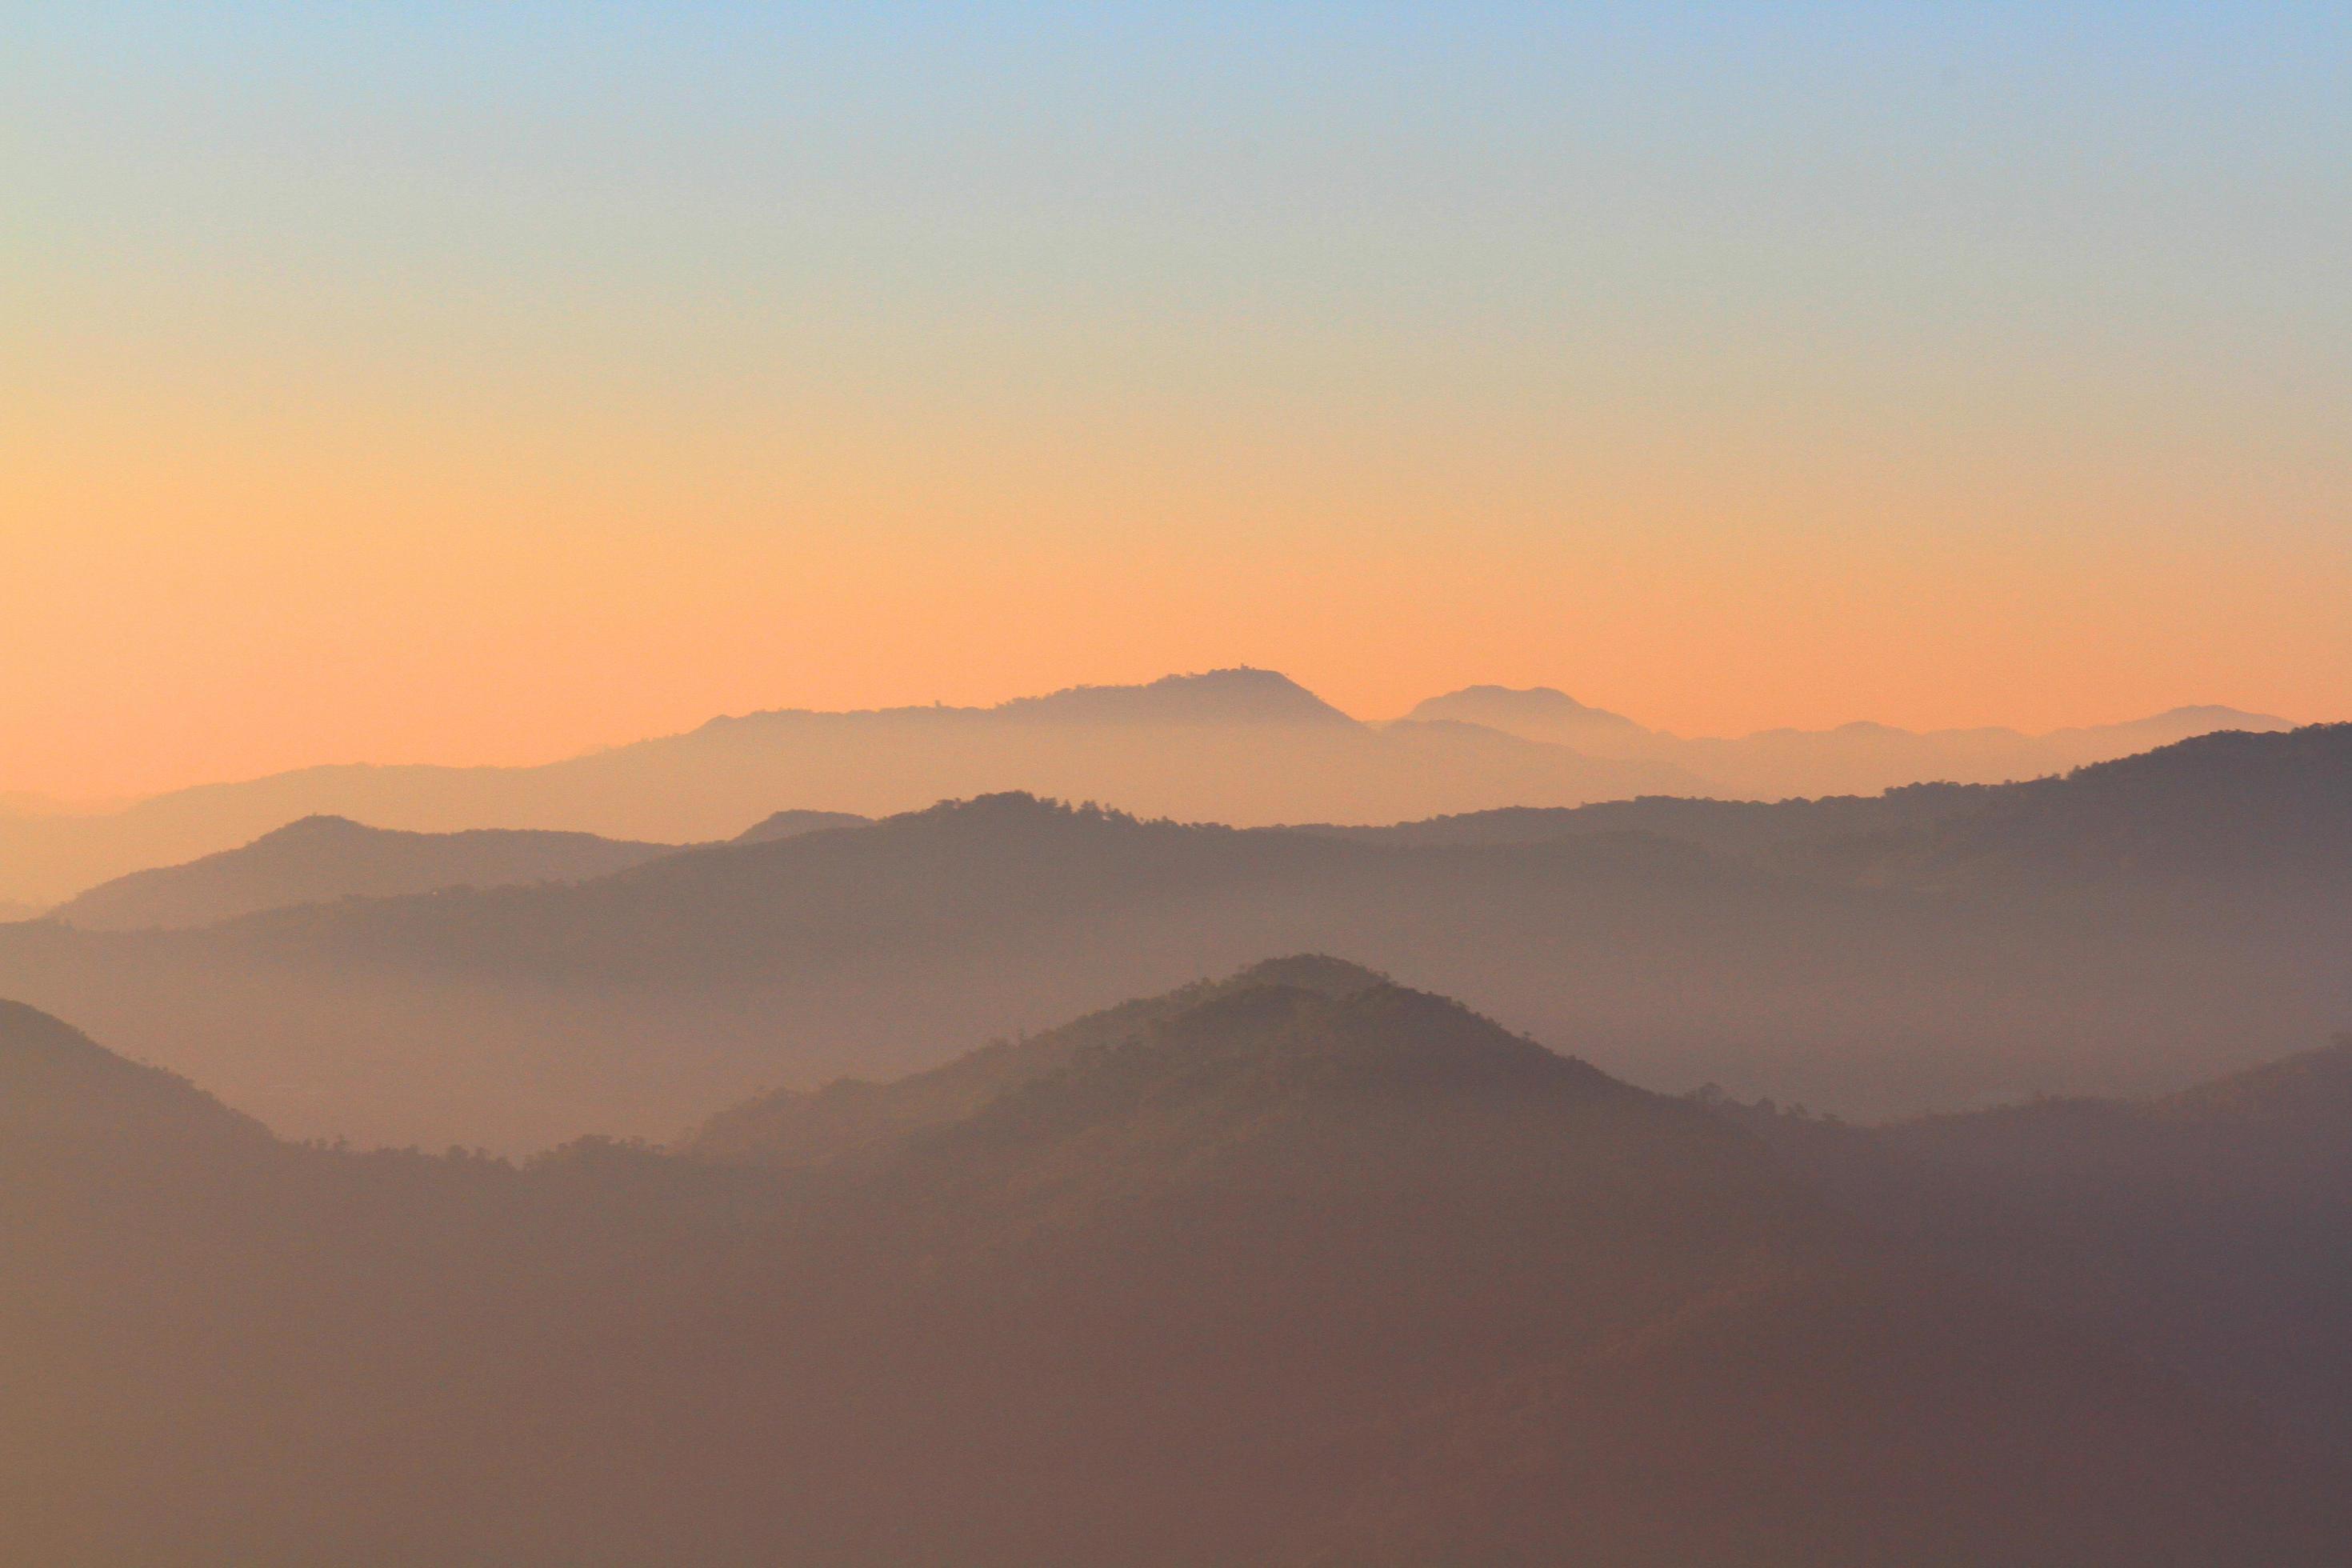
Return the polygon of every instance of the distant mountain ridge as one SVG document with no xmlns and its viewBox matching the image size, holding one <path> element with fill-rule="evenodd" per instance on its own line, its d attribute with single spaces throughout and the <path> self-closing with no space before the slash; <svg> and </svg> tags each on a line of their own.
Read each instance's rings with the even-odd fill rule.
<svg viewBox="0 0 2352 1568">
<path fill-rule="evenodd" d="M 1203 672 L 1172 674 L 1139 685 L 1082 685 L 985 706 L 922 705 L 847 712 L 802 709 L 766 710 L 712 719 L 702 729 L 723 730 L 809 718 L 999 717 L 1087 722 L 1201 723 L 1357 723 L 1355 720 L 1279 672 L 1243 666 Z"/>
<path fill-rule="evenodd" d="M 1580 1047 L 1606 1068 L 1675 1088 L 1712 1080 L 1874 1116 L 2051 1092 L 2147 1092 L 2288 1050 L 2352 1018 L 2352 862 L 2331 847 L 2352 843 L 2352 725 L 2267 735 L 2220 734 L 2055 780 L 2005 786 L 1924 786 L 1884 797 L 1769 805 L 1637 799 L 1556 813 L 1515 810 L 1387 829 L 1245 829 L 1148 820 L 1008 793 L 774 842 L 694 847 L 592 881 L 355 900 L 257 914 L 208 931 L 98 934 L 47 921 L 0 927 L 0 991 L 71 1016 L 222 1089 L 287 1131 L 526 1148 L 591 1128 L 662 1138 L 758 1087 L 921 1070 L 974 1043 L 1229 969 L 1265 951 L 1336 951 Z"/>
<path fill-rule="evenodd" d="M 2287 732 L 2221 731 L 2195 737 L 2147 752 L 2085 766 L 2061 779 L 2038 780 L 1988 795 L 1981 810 L 1953 816 L 1932 829 L 1920 847 L 1946 879 L 1990 874 L 2127 877 L 2144 881 L 2179 879 L 2339 882 L 2352 865 L 2352 723 L 2308 726 Z"/>
<path fill-rule="evenodd" d="M 374 828 L 340 817 L 307 816 L 242 847 L 183 865 L 137 872 L 93 889 L 50 911 L 50 918 L 84 930 L 103 931 L 195 927 L 264 910 L 352 897 L 391 897 L 460 887 L 488 888 L 527 883 L 572 881 L 604 876 L 676 851 L 677 846 L 614 841 L 585 834 L 517 830 L 478 830 L 441 835 Z"/>
<path fill-rule="evenodd" d="M 434 832 L 499 828 L 583 832 L 626 841 L 704 842 L 732 837 L 787 803 L 803 809 L 877 817 L 952 798 L 1011 791 L 1112 804 L 1140 815 L 1257 826 L 1312 821 L 1365 826 L 1513 806 L 1558 807 L 1650 795 L 1757 799 L 1864 794 L 1924 781 L 1998 782 L 2054 773 L 2219 728 L 2282 729 L 2285 721 L 2222 709 L 2186 709 L 2135 723 L 2022 736 L 2005 730 L 1917 734 L 1867 724 L 1819 732 L 1779 731 L 1736 740 L 1679 740 L 1544 689 L 1474 688 L 1428 701 L 1393 723 L 1362 723 L 1275 671 L 1243 668 L 1171 677 L 1139 686 L 1080 687 L 985 708 L 912 707 L 855 712 L 775 710 L 713 720 L 694 730 L 533 767 L 328 766 L 171 793 L 100 815 L 0 814 L 0 900 L 53 904 L 118 876 L 231 849 L 305 816 L 335 815 L 392 829 Z"/>
<path fill-rule="evenodd" d="M 2109 725 L 2069 727 L 2036 735 L 2001 727 L 1913 731 L 1864 720 L 1817 731 L 1779 727 L 1742 736 L 1685 738 L 1644 727 L 1622 715 L 1587 706 L 1554 689 L 1475 686 L 1429 700 L 1412 710 L 1412 718 L 1474 722 L 1539 742 L 1570 745 L 1597 755 L 1674 763 L 1706 780 L 1707 795 L 1763 800 L 1867 795 L 1917 783 L 1998 784 L 2051 775 L 2218 731 L 2276 731 L 2294 727 L 2293 721 L 2216 705 L 2185 706 L 2141 720 Z"/>
<path fill-rule="evenodd" d="M 872 819 L 856 814 L 794 809 L 788 809 L 772 813 L 729 841 L 738 844 L 771 842 L 796 837 L 804 833 L 867 826 Z"/>
<path fill-rule="evenodd" d="M 1475 685 L 1422 701 L 1405 716 L 1411 721 L 1470 722 L 1520 734 L 1528 738 L 1572 745 L 1632 746 L 1656 733 L 1623 715 L 1586 705 L 1553 688 L 1515 689 L 1494 685 Z"/>
<path fill-rule="evenodd" d="M 2352 723 L 2275 731 L 2220 731 L 2060 774 L 2007 784 L 1916 784 L 1871 795 L 1760 802 L 1654 797 L 1562 808 L 1508 808 L 1370 828 L 1316 824 L 1307 830 L 1370 845 L 1503 847 L 1632 833 L 1680 841 L 1741 859 L 1852 880 L 1946 886 L 1992 879 L 2123 879 L 2146 883 L 2188 877 L 2232 883 L 2343 879 L 2352 868 Z"/>
<path fill-rule="evenodd" d="M 1295 820 L 1391 821 L 1440 810 L 1698 791 L 1701 781 L 1669 763 L 1591 757 L 1484 728 L 1449 724 L 1362 725 L 1274 672 L 1242 669 L 1175 677 L 1139 687 L 1081 688 L 986 709 L 909 708 L 848 713 L 776 710 L 714 720 L 695 730 L 535 767 L 331 766 L 172 793 L 106 816 L 0 819 L 0 899 L 65 899 L 117 875 L 225 850 L 308 815 L 337 815 L 390 828 L 433 832 L 498 828 L 575 831 L 626 840 L 698 843 L 731 837 L 783 804 L 870 816 L 919 808 L 940 800 L 1020 789 L 1066 799 L 1108 801 L 1141 814 L 1256 825 Z"/>
<path fill-rule="evenodd" d="M 1139 687 L 1082 686 L 1043 696 L 1012 700 L 989 710 L 997 714 L 1025 719 L 1095 722 L 1192 723 L 1259 723 L 1352 725 L 1358 721 L 1277 672 L 1244 667 L 1194 675 L 1172 675 Z"/>
</svg>

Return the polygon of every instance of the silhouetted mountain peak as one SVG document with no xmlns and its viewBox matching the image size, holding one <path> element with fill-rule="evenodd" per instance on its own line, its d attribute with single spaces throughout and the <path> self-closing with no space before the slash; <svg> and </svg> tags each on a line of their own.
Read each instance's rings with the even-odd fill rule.
<svg viewBox="0 0 2352 1568">
<path fill-rule="evenodd" d="M 1448 721 L 1508 728 L 1514 723 L 1640 731 L 1643 727 L 1626 716 L 1582 703 L 1557 689 L 1543 687 L 1519 689 L 1480 683 L 1422 701 L 1406 717 L 1416 721 Z"/>
<path fill-rule="evenodd" d="M 889 819 L 893 821 L 923 820 L 976 822 L 1064 822 L 1083 819 L 1120 822 L 1136 820 L 1124 812 L 1095 806 L 1082 806 L 1018 789 L 938 802 L 932 805 Z"/>
<path fill-rule="evenodd" d="M 868 825 L 872 819 L 857 814 L 808 809 L 786 809 L 773 813 L 735 837 L 730 842 L 743 844 L 772 842 L 802 836 L 807 833 Z"/>
<path fill-rule="evenodd" d="M 313 814 L 295 820 L 256 839 L 256 843 L 309 840 L 354 839 L 384 836 L 387 830 L 372 827 L 342 816 L 331 814 Z"/>
<path fill-rule="evenodd" d="M 1044 835 L 1071 835 L 1132 832 L 1151 826 L 1130 814 L 1090 802 L 1076 804 L 1017 790 L 940 802 L 929 807 L 883 819 L 881 826 L 901 834 L 942 835 L 987 842 L 1013 843 Z"/>
<path fill-rule="evenodd" d="M 1139 686 L 1079 686 L 1039 697 L 1018 699 L 999 705 L 993 711 L 1010 718 L 1087 722 L 1209 724 L 1213 723 L 1352 725 L 1357 721 L 1280 673 L 1244 667 L 1193 674 L 1173 675 Z"/>
<path fill-rule="evenodd" d="M 1390 983 L 1384 974 L 1348 961 L 1318 953 L 1304 953 L 1269 959 L 1249 966 L 1224 983 L 1230 987 L 1282 986 L 1311 992 L 1337 1000 Z"/>
<path fill-rule="evenodd" d="M 1152 1026 L 1223 997 L 1250 993 L 1347 997 L 1388 984 L 1383 975 L 1345 961 L 1319 954 L 1297 954 L 1260 962 L 1223 980 L 1199 982 L 1163 994 L 1125 1002 L 1019 1041 L 1002 1040 L 927 1071 L 885 1084 L 844 1079 L 817 1090 L 773 1090 L 718 1113 L 682 1142 L 683 1152 L 725 1163 L 806 1166 L 878 1152 L 918 1132 L 968 1118 L 1011 1089 L 1062 1071 L 1085 1053 L 1127 1041 Z"/>
<path fill-rule="evenodd" d="M 2213 724 L 2263 731 L 2294 727 L 2293 721 L 2275 715 L 2258 713 L 2218 704 L 2187 704 L 2169 709 L 2138 721 L 2150 724 L 2177 723 Z"/>
<path fill-rule="evenodd" d="M 721 1112 L 684 1142 L 682 1152 L 719 1163 L 805 1167 L 852 1158 L 871 1159 L 938 1130 L 1010 1116 L 1005 1127 L 1031 1126 L 1043 1106 L 1049 1122 L 1079 1106 L 1087 1116 L 1114 1116 L 1151 1104 L 1163 1110 L 1180 1100 L 1220 1100 L 1244 1119 L 1325 1092 L 1400 1096 L 1484 1086 L 1509 1098 L 1550 1088 L 1633 1093 L 1595 1069 L 1520 1038 L 1449 1000 L 1398 987 L 1375 971 L 1328 955 L 1307 953 L 1263 961 L 1227 977 L 1122 1004 L 1034 1037 L 997 1042 L 935 1069 L 886 1084 L 846 1079 L 814 1091 L 777 1090 Z"/>
<path fill-rule="evenodd" d="M 1234 1015 L 1217 1016 L 1260 994 L 1290 999 L 1286 1019 L 1269 1008 L 1264 1017 L 1279 1027 L 1265 1042 L 1265 1061 L 1284 1064 L 1287 1080 L 1412 1094 L 1436 1089 L 1528 1089 L 1570 1088 L 1580 1091 L 1624 1088 L 1598 1070 L 1510 1032 L 1455 1000 L 1383 981 L 1338 993 L 1300 986 L 1287 978 L 1243 991 L 1171 1023 L 1169 1035 L 1212 1038 Z M 1329 979 L 1329 973 L 1310 971 L 1301 978 Z"/>
<path fill-rule="evenodd" d="M 1081 1052 L 1062 1071 L 1016 1087 L 973 1117 L 969 1136 L 990 1145 L 1102 1138 L 1119 1126 L 1147 1147 L 1174 1139 L 1213 1148 L 1261 1138 L 1299 1122 L 1351 1124 L 1367 1112 L 1383 1125 L 1397 1108 L 1417 1116 L 1473 1100 L 1520 1112 L 1548 1103 L 1643 1095 L 1596 1069 L 1517 1036 L 1451 1000 L 1383 982 L 1337 997 L 1287 984 L 1236 984 L 1118 1044 Z"/>
</svg>

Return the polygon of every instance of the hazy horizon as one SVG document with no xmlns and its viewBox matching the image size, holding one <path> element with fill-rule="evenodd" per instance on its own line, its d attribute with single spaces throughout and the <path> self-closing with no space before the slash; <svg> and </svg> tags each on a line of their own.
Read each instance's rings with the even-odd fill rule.
<svg viewBox="0 0 2352 1568">
<path fill-rule="evenodd" d="M 235 773 L 178 778 L 151 787 L 76 795 L 39 788 L 35 783 L 0 776 L 0 814 L 58 809 L 77 812 L 110 809 L 149 797 L 209 784 L 244 782 L 270 773 L 342 766 L 534 767 L 688 733 L 715 722 L 775 713 L 918 712 L 943 708 L 983 712 L 1042 697 L 1077 691 L 1134 689 L 1164 681 L 1242 672 L 1290 676 L 1288 672 L 1236 661 L 1195 670 L 1161 671 L 1126 680 L 1066 680 L 1052 686 L 953 702 L 935 695 L 842 709 L 775 700 L 734 711 L 707 713 L 670 728 L 627 735 L 608 733 L 566 750 L 530 753 L 446 752 L 427 744 L 418 751 L 304 755 L 264 773 Z M 1360 724 L 1381 725 L 1402 721 L 1436 698 L 1497 689 L 1512 695 L 1557 692 L 1590 708 L 1623 717 L 1677 740 L 1738 740 L 1792 730 L 1816 734 L 1849 726 L 1888 724 L 1879 713 L 1859 713 L 1817 725 L 1766 723 L 1717 734 L 1672 729 L 1609 703 L 1573 684 L 1534 680 L 1516 684 L 1477 679 L 1422 693 L 1393 711 L 1353 711 L 1306 681 L 1296 683 Z M 2031 739 L 2067 730 L 2115 725 L 2205 709 L 2219 709 L 2298 724 L 2337 721 L 2335 715 L 2286 714 L 2209 696 L 2190 698 L 2142 710 L 2101 712 L 2040 728 L 1994 720 L 1968 725 L 1899 726 L 1915 733 L 1978 730 L 2008 730 Z"/>
</svg>

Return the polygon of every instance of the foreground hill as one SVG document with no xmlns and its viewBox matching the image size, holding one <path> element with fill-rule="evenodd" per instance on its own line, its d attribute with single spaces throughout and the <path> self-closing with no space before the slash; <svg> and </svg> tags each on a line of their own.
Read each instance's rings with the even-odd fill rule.
<svg viewBox="0 0 2352 1568">
<path fill-rule="evenodd" d="M 529 1149 L 593 1128 L 661 1138 L 754 1088 L 937 1066 L 962 1047 L 1232 967 L 1264 951 L 1346 950 L 1401 977 L 1470 997 L 1521 1027 L 1574 1035 L 1601 1065 L 1673 1088 L 1709 1081 L 1874 1116 L 2050 1093 L 2148 1093 L 2296 1048 L 2352 1019 L 2352 868 L 2332 851 L 2352 806 L 2352 728 L 2212 738 L 2050 784 L 1946 795 L 1943 805 L 1853 834 L 1817 832 L 1822 803 L 1785 808 L 1805 829 L 1754 833 L 1754 853 L 1646 832 L 1570 832 L 1530 841 L 1427 843 L 1180 825 L 1002 795 L 780 842 L 695 848 L 584 884 L 449 892 L 265 913 L 200 932 L 91 933 L 44 923 L 0 928 L 0 986 L 211 1084 L 289 1133 Z M 2036 847 L 2085 809 L 2107 826 L 2095 860 L 2050 857 Z M 2176 856 L 2189 823 L 2203 852 Z"/>
<path fill-rule="evenodd" d="M 674 852 L 677 846 L 614 841 L 585 834 L 511 830 L 425 834 L 371 827 L 341 817 L 311 816 L 266 835 L 247 845 L 182 865 L 137 872 L 98 886 L 50 911 L 52 918 L 85 930 L 128 930 L 204 926 L 261 910 L 358 897 L 386 897 L 446 889 L 581 880 L 599 877 Z"/>
<path fill-rule="evenodd" d="M 2143 1354 L 2259 1400 L 2341 1451 L 2352 1455 L 2352 1034 L 2333 1043 L 2170 1094 L 2133 1100 L 2055 1098 L 1866 1128 L 1757 1107 L 1722 1106 L 1727 1115 L 1770 1142 L 1791 1170 L 1881 1229 L 2032 1299 L 2095 1313 Z"/>
<path fill-rule="evenodd" d="M 177 792 L 103 816 L 0 816 L 0 898 L 58 900 L 120 874 L 225 850 L 306 815 L 339 815 L 387 827 L 430 832 L 486 828 L 562 829 L 630 840 L 698 842 L 729 837 L 785 804 L 866 816 L 906 811 L 945 798 L 1017 788 L 1066 798 L 1116 801 L 1134 811 L 1244 824 L 1323 819 L 1370 822 L 1514 804 L 1570 804 L 1649 793 L 1701 793 L 1701 781 L 1669 764 L 1595 758 L 1473 725 L 1359 723 L 1273 672 L 1242 669 L 1167 679 L 1143 687 L 1081 689 L 987 709 L 918 708 L 845 713 L 773 711 L 715 720 L 697 730 L 530 768 L 325 767 Z"/>
<path fill-rule="evenodd" d="M 2331 1562 L 2347 1527 L 2342 1468 L 2243 1406 L 2113 1349 L 2096 1325 L 2006 1304 L 1974 1281 L 1885 1247 L 1787 1176 L 1765 1144 L 1701 1107 L 1645 1093 L 1439 999 L 1320 959 L 1286 962 L 1094 1021 L 919 1129 L 776 1173 L 588 1143 L 530 1165 L 275 1145 L 123 1165 L 104 1131 L 120 1096 L 91 1094 L 86 1142 L 19 1159 L 0 1181 L 0 1489 L 9 1562 L 959 1564 L 1589 1563 L 1720 1565 L 2032 1562 L 2102 1564 Z M 50 1021 L 2 1014 L 0 1057 L 95 1050 Z"/>
</svg>

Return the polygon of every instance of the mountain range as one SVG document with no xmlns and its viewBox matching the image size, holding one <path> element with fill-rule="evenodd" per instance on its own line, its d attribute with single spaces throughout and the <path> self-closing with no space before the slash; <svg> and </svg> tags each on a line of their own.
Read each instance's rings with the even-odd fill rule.
<svg viewBox="0 0 2352 1568">
<path fill-rule="evenodd" d="M 1736 738 L 1683 737 L 1644 727 L 1622 715 L 1587 706 L 1555 689 L 1475 686 L 1422 702 L 1407 716 L 1413 721 L 1467 722 L 1598 756 L 1671 764 L 1706 781 L 1701 795 L 1772 801 L 1790 797 L 1869 795 L 1920 782 L 2002 783 L 2055 774 L 2219 731 L 2272 731 L 2294 727 L 2291 721 L 2217 705 L 2188 706 L 2125 723 L 2066 728 L 2034 735 L 2002 727 L 1914 731 L 1864 721 L 1825 730 L 1771 729 Z"/>
<path fill-rule="evenodd" d="M 331 766 L 183 790 L 97 815 L 0 811 L 0 900 L 54 904 L 121 875 L 227 850 L 306 816 L 339 816 L 383 828 L 436 832 L 499 828 L 583 832 L 626 840 L 678 843 L 726 839 L 782 807 L 875 816 L 919 808 L 940 799 L 1010 791 L 1112 804 L 1137 814 L 1245 826 L 1324 821 L 1359 825 L 1510 806 L 1562 806 L 1650 795 L 1752 798 L 1864 793 L 1919 781 L 1994 782 L 2037 776 L 2219 729 L 2280 729 L 2286 721 L 2223 709 L 2184 710 L 2141 722 L 2029 737 L 2004 731 L 1939 731 L 1922 736 L 1871 725 L 1820 732 L 1770 731 L 1738 741 L 1681 740 L 1579 705 L 1555 692 L 1475 688 L 1423 704 L 1403 721 L 1359 722 L 1277 673 L 1243 668 L 1167 678 L 1143 686 L 1081 688 L 987 708 L 907 708 L 858 712 L 772 711 L 714 720 L 696 730 L 533 767 Z"/>
<path fill-rule="evenodd" d="M 773 1102 L 718 1117 L 677 1152 L 583 1141 L 527 1163 L 282 1144 L 193 1085 L 112 1056 L 47 1016 L 0 1006 L 0 1494 L 10 1563 L 393 1563 L 1280 1565 L 1582 1563 L 1766 1568 L 1829 1563 L 2315 1565 L 2332 1562 L 2352 1520 L 2345 1455 L 2213 1364 L 2162 1356 L 2098 1316 L 2009 1291 L 1852 1211 L 1738 1109 L 1648 1093 L 1438 997 L 1334 960 L 1296 957 L 1078 1021 L 906 1084 L 871 1084 L 827 1130 Z"/>
<path fill-rule="evenodd" d="M 51 918 L 84 930 L 130 930 L 204 926 L 252 912 L 350 898 L 394 896 L 448 889 L 578 880 L 605 875 L 675 851 L 675 846 L 614 841 L 585 834 L 519 830 L 476 830 L 449 834 L 425 834 L 370 827 L 341 817 L 310 816 L 264 836 L 250 844 L 184 865 L 136 872 L 100 885 L 49 911 Z"/>
<path fill-rule="evenodd" d="M 2298 1048 L 2352 1020 L 2352 726 L 2206 737 L 2047 782 L 1903 790 L 1873 799 L 1757 805 L 1659 800 L 1451 819 L 1376 830 L 1187 826 L 1003 795 L 772 842 L 693 847 L 591 880 L 364 899 L 266 911 L 195 931 L 81 931 L 52 921 L 0 927 L 0 992 L 84 1021 L 130 1049 L 213 1085 L 287 1134 L 528 1150 L 589 1130 L 658 1137 L 754 1088 L 931 1068 L 976 1042 L 1222 971 L 1268 951 L 1339 950 L 1579 1048 L 1606 1068 L 1669 1089 L 1712 1081 L 1860 1115 L 1955 1108 L 2035 1093 L 2149 1093 Z"/>
<path fill-rule="evenodd" d="M 77 929 L 98 931 L 184 929 L 215 924 L 247 914 L 342 900 L 591 879 L 677 852 L 679 846 L 607 839 L 590 834 L 520 829 L 478 829 L 437 834 L 370 827 L 338 816 L 306 817 L 232 850 L 115 879 L 46 911 L 26 908 L 16 918 L 46 917 Z M 772 814 L 728 842 L 738 844 L 772 843 L 809 832 L 867 825 L 868 819 L 852 814 L 789 810 Z"/>
</svg>

